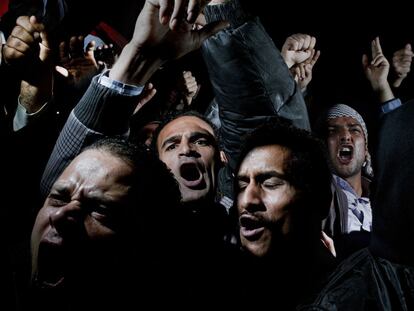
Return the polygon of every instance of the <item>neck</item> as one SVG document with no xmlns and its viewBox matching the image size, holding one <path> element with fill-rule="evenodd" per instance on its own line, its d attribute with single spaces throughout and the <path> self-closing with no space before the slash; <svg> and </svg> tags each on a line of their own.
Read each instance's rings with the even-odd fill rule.
<svg viewBox="0 0 414 311">
<path fill-rule="evenodd" d="M 345 179 L 350 185 L 354 190 L 359 197 L 362 196 L 362 179 L 361 172 L 357 173 L 359 174 L 345 178 Z"/>
</svg>

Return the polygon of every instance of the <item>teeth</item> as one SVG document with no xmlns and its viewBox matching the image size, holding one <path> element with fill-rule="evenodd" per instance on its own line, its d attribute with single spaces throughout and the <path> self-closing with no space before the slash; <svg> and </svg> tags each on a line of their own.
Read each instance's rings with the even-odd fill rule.
<svg viewBox="0 0 414 311">
<path fill-rule="evenodd" d="M 342 146 L 341 151 L 346 152 L 351 152 L 351 148 L 347 147 L 343 147 Z"/>
</svg>

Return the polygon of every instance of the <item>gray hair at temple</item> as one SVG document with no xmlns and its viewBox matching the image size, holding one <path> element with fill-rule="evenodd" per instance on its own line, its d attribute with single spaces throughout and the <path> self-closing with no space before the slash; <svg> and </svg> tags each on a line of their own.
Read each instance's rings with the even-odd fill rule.
<svg viewBox="0 0 414 311">
<path fill-rule="evenodd" d="M 371 156 L 368 150 L 368 133 L 366 125 L 362 117 L 356 110 L 349 106 L 344 104 L 336 104 L 328 110 L 327 115 L 327 120 L 343 117 L 350 117 L 354 119 L 361 125 L 364 135 L 365 139 L 365 143 L 367 152 L 365 161 L 363 165 L 363 173 L 369 177 L 373 177 L 373 172 L 372 165 Z"/>
</svg>

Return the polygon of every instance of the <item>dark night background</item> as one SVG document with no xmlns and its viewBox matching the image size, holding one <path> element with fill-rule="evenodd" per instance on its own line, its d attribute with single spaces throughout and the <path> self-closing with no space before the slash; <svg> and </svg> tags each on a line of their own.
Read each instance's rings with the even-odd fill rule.
<svg viewBox="0 0 414 311">
<path fill-rule="evenodd" d="M 399 1 L 384 1 L 380 3 L 323 1 L 323 3 L 290 1 L 284 2 L 274 1 L 253 1 L 241 0 L 248 10 L 259 16 L 268 32 L 273 39 L 277 47 L 281 48 L 287 36 L 298 32 L 310 34 L 317 38 L 317 49 L 321 50 L 321 55 L 313 71 L 313 78 L 309 90 L 315 106 L 324 107 L 340 101 L 354 106 L 361 112 L 368 124 L 375 108 L 374 99 L 370 91 L 370 87 L 363 74 L 361 63 L 362 53 L 370 53 L 370 42 L 379 34 L 385 55 L 390 62 L 393 52 L 403 47 L 407 43 L 414 44 L 413 14 L 407 3 Z M 131 37 L 135 20 L 145 0 L 121 0 L 113 1 L 91 0 L 66 0 L 71 3 L 72 9 L 63 26 L 63 32 L 70 32 L 77 34 L 90 28 L 99 21 L 103 20 L 118 31 L 127 39 Z M 206 71 L 196 52 L 181 61 L 202 81 L 207 78 Z M 414 80 L 411 73 L 396 94 L 404 100 L 412 98 L 412 87 Z M 203 108 L 213 96 L 205 82 L 202 94 L 206 100 L 200 104 Z M 43 0 L 9 0 L 14 6 L 20 3 L 41 1 Z M 0 0 L 4 7 L 7 0 Z"/>
</svg>

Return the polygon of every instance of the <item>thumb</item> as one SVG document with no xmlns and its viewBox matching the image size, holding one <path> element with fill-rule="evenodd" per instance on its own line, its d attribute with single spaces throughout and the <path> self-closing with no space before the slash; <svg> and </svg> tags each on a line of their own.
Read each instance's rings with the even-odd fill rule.
<svg viewBox="0 0 414 311">
<path fill-rule="evenodd" d="M 200 30 L 199 31 L 200 37 L 202 42 L 211 36 L 215 34 L 220 31 L 229 26 L 229 23 L 226 21 L 215 21 L 217 22 L 213 22 L 206 25 Z"/>
<path fill-rule="evenodd" d="M 43 31 L 41 33 L 40 31 L 41 44 L 49 49 L 50 49 L 50 44 L 49 37 L 47 33 L 48 32 Z"/>
<path fill-rule="evenodd" d="M 52 50 L 51 50 L 48 36 L 46 32 L 45 31 L 41 31 L 43 32 L 40 32 L 40 39 L 41 39 L 39 43 L 40 48 L 39 57 L 42 61 L 46 61 L 50 60 L 52 54 Z"/>
<path fill-rule="evenodd" d="M 410 43 L 408 43 L 407 45 L 406 43 L 405 49 L 409 51 L 412 51 L 412 48 Z"/>
</svg>

